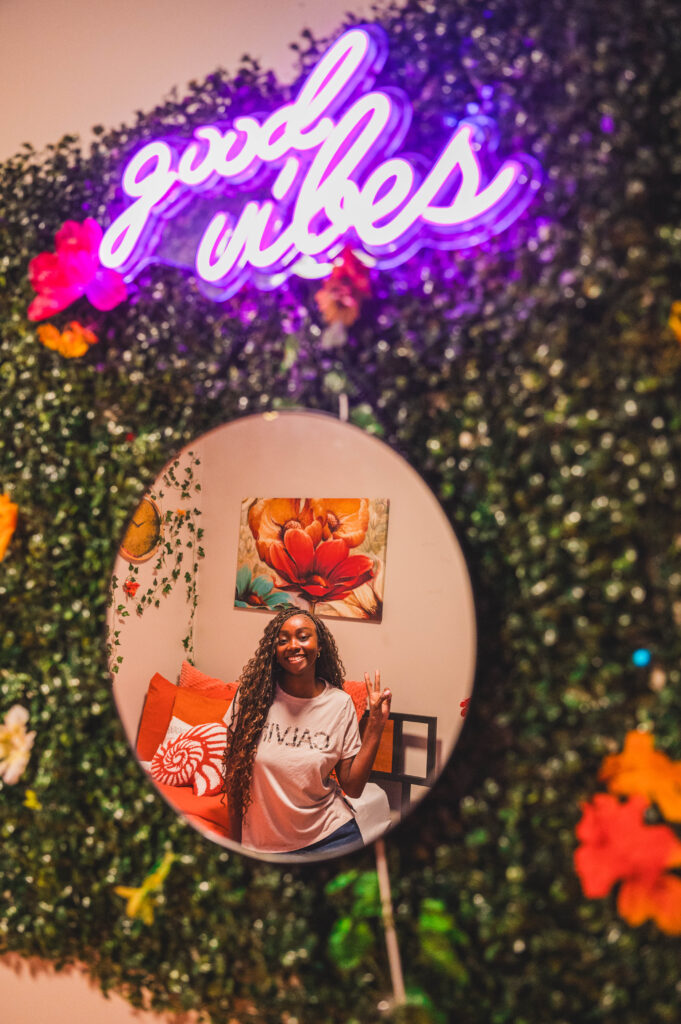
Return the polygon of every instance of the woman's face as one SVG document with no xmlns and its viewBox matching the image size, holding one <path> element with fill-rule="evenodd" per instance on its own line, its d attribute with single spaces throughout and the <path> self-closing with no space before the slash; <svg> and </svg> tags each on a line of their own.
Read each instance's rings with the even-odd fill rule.
<svg viewBox="0 0 681 1024">
<path fill-rule="evenodd" d="M 302 613 L 291 616 L 285 621 L 280 629 L 275 642 L 275 654 L 278 665 L 289 675 L 299 675 L 315 666 L 319 650 L 317 631 L 313 621 L 306 614 Z"/>
</svg>

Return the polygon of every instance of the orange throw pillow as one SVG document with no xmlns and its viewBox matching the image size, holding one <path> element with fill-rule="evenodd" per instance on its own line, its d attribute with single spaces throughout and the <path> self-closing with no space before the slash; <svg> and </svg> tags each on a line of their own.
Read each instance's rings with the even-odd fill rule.
<svg viewBox="0 0 681 1024">
<path fill-rule="evenodd" d="M 364 681 L 348 681 L 346 680 L 343 685 L 343 690 L 351 697 L 357 714 L 358 720 L 361 720 L 367 706 L 367 696 L 366 685 Z"/>
<path fill-rule="evenodd" d="M 175 689 L 175 698 L 172 710 L 172 717 L 177 718 L 191 726 L 214 722 L 222 722 L 233 698 L 220 700 L 205 696 L 190 689 L 180 687 Z"/>
<path fill-rule="evenodd" d="M 179 682 L 180 687 L 187 688 L 211 698 L 232 700 L 236 691 L 238 684 L 224 681 L 216 677 L 210 677 L 185 660 L 182 664 Z"/>
<path fill-rule="evenodd" d="M 145 701 L 138 731 L 137 742 L 137 755 L 141 761 L 150 761 L 163 741 L 173 712 L 173 704 L 179 688 L 159 673 L 155 673 L 150 682 Z"/>
</svg>

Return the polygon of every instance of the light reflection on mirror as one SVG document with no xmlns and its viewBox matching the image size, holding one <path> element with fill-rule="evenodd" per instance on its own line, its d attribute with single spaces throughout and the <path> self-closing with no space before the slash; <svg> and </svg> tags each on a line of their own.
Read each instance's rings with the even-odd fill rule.
<svg viewBox="0 0 681 1024">
<path fill-rule="evenodd" d="M 475 656 L 475 617 L 470 580 L 460 546 L 434 495 L 408 463 L 375 437 L 325 414 L 287 411 L 237 419 L 195 440 L 165 467 L 130 520 L 113 570 L 108 625 L 108 647 L 116 704 L 133 751 L 164 798 L 207 838 L 260 859 L 290 862 L 325 859 L 368 844 L 398 823 L 427 792 L 451 753 L 463 723 L 461 706 L 471 693 Z M 244 666 L 254 657 L 266 627 L 286 602 L 300 609 L 290 622 L 300 629 L 299 615 L 311 609 L 334 638 L 345 669 L 343 691 L 318 675 L 305 660 L 306 636 L 286 663 L 270 648 L 264 712 L 248 711 L 247 693 L 257 689 L 252 677 L 232 707 Z M 254 752 L 250 793 L 240 842 L 235 839 L 239 825 L 221 788 L 227 720 L 235 728 L 229 744 L 244 764 L 249 759 L 239 746 L 248 714 Z M 361 749 L 376 743 L 377 729 L 380 739 L 362 795 L 348 796 L 338 785 L 342 779 L 351 791 L 358 778 L 346 770 Z M 367 714 L 365 672 L 373 686 L 379 668 L 381 690 L 391 690 L 390 713 L 381 734 L 376 715 Z M 298 852 L 339 829 L 351 832 L 349 845 Z M 325 653 L 319 661 L 330 674 L 327 649 L 309 619 L 302 623 Z M 299 770 L 307 775 L 299 787 L 275 796 Z M 157 509 L 162 523 L 151 538 L 149 509 Z M 270 760 L 282 763 L 265 766 L 265 745 L 272 749 Z M 290 756 L 303 758 L 291 767 Z"/>
</svg>

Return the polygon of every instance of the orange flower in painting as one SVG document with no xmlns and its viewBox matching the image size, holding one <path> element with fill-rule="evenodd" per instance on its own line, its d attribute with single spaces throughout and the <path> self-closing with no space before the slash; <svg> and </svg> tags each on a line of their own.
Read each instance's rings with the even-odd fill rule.
<svg viewBox="0 0 681 1024">
<path fill-rule="evenodd" d="M 88 351 L 91 345 L 97 343 L 98 339 L 95 333 L 75 321 L 71 321 L 62 333 L 52 324 L 41 325 L 37 331 L 39 339 L 44 346 L 57 351 L 66 358 L 73 358 L 82 356 Z"/>
<path fill-rule="evenodd" d="M 654 750 L 654 739 L 650 733 L 631 731 L 627 735 L 622 753 L 605 757 L 599 776 L 605 782 L 612 793 L 629 796 L 639 794 L 655 802 L 664 816 L 671 821 L 681 821 L 681 763 L 673 761 L 663 753 Z"/>
<path fill-rule="evenodd" d="M 248 524 L 255 540 L 259 557 L 271 567 L 270 554 L 271 546 L 276 543 L 283 544 L 286 533 L 291 530 L 303 531 L 311 541 L 314 548 L 322 540 L 322 527 L 313 514 L 309 499 L 283 498 L 273 499 L 261 499 L 255 502 L 248 512 Z"/>
<path fill-rule="evenodd" d="M 16 528 L 18 513 L 18 505 L 12 502 L 8 494 L 4 493 L 0 495 L 0 563 L 4 557 L 11 538 Z"/>
<path fill-rule="evenodd" d="M 369 522 L 369 502 L 368 498 L 354 499 L 335 499 L 323 498 L 311 500 L 313 514 L 322 524 L 323 536 L 324 540 L 333 539 L 339 539 L 344 541 L 349 548 L 356 547 L 362 543 L 366 535 Z"/>
</svg>

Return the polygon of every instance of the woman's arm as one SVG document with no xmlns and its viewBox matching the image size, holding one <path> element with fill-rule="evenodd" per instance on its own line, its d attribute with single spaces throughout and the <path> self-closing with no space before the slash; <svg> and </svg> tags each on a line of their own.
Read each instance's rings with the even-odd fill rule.
<svg viewBox="0 0 681 1024">
<path fill-rule="evenodd" d="M 359 752 L 353 757 L 341 760 L 336 767 L 336 773 L 342 789 L 349 797 L 354 798 L 361 796 L 369 776 L 390 711 L 391 691 L 387 689 L 380 691 L 380 671 L 376 670 L 374 683 L 370 679 L 369 674 L 365 672 L 365 681 L 369 706 L 369 715 Z"/>
</svg>

